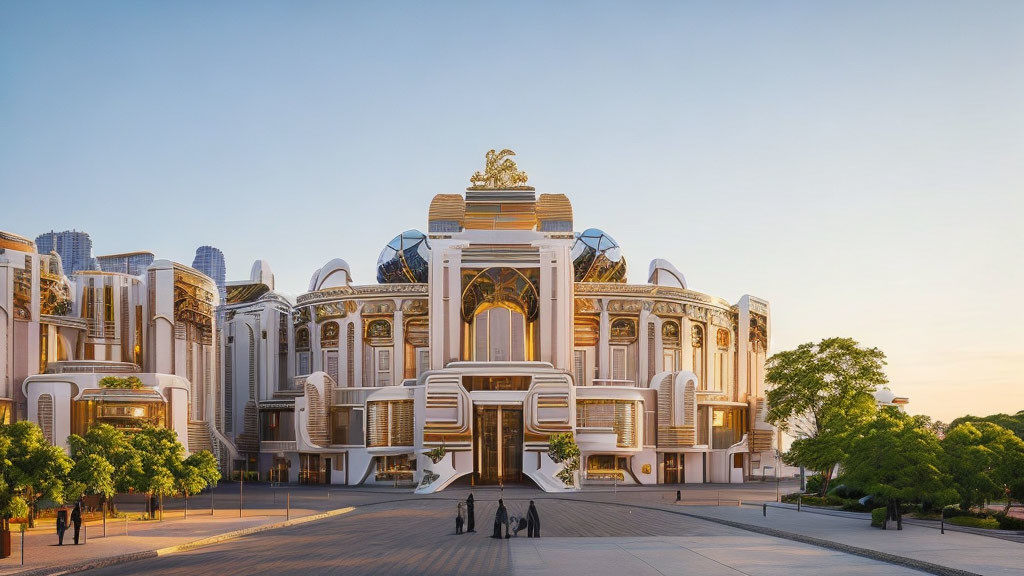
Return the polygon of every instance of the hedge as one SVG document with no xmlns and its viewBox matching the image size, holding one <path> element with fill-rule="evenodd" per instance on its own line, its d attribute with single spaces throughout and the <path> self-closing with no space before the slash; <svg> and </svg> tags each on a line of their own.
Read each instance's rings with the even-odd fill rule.
<svg viewBox="0 0 1024 576">
<path fill-rule="evenodd" d="M 871 526 L 880 528 L 884 525 L 888 510 L 886 507 L 880 507 L 872 510 L 871 513 Z"/>
<path fill-rule="evenodd" d="M 999 529 L 999 521 L 994 518 L 979 518 L 967 516 L 958 516 L 948 519 L 949 523 L 960 526 L 990 529 Z"/>
</svg>

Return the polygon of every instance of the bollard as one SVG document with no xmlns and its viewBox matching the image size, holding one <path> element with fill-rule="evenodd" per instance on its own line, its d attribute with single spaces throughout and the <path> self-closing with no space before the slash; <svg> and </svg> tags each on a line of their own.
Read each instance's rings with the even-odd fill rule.
<svg viewBox="0 0 1024 576">
<path fill-rule="evenodd" d="M 211 494 L 211 516 L 214 516 L 215 512 L 214 505 L 214 496 L 215 495 Z"/>
<path fill-rule="evenodd" d="M 20 526 L 21 526 L 20 530 L 21 534 L 21 565 L 24 565 L 25 533 L 27 529 L 27 525 L 23 522 Z"/>
<path fill-rule="evenodd" d="M 286 520 L 290 520 L 290 493 L 289 491 L 286 495 Z"/>
<path fill-rule="evenodd" d="M 801 511 L 802 501 L 802 494 L 798 494 L 797 511 L 799 512 Z"/>
<path fill-rule="evenodd" d="M 721 506 L 720 490 L 716 492 L 717 496 L 717 505 L 720 506 Z"/>
<path fill-rule="evenodd" d="M 763 503 L 762 506 L 763 517 L 766 517 L 766 511 L 767 507 L 766 503 Z"/>
<path fill-rule="evenodd" d="M 239 518 L 242 518 L 243 512 L 243 489 L 244 479 L 240 474 L 239 489 Z"/>
<path fill-rule="evenodd" d="M 945 514 L 944 509 L 941 511 L 940 520 L 940 534 L 944 534 L 944 516 Z"/>
</svg>

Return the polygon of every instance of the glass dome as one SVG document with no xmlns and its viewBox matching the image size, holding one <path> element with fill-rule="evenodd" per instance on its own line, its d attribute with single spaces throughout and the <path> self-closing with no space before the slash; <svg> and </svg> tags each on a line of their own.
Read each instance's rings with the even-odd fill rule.
<svg viewBox="0 0 1024 576">
<path fill-rule="evenodd" d="M 424 234 L 417 230 L 407 230 L 390 241 L 380 254 L 377 264 L 377 279 L 379 283 L 426 283 L 428 278 L 430 247 Z"/>
<path fill-rule="evenodd" d="M 578 235 L 572 248 L 571 255 L 573 261 L 575 282 L 626 282 L 626 263 L 618 243 L 608 235 L 599 229 L 592 228 L 586 230 Z"/>
</svg>

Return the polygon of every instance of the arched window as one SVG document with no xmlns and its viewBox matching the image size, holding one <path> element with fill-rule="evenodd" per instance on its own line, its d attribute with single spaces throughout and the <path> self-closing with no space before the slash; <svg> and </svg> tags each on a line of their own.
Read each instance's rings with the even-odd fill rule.
<svg viewBox="0 0 1024 576">
<path fill-rule="evenodd" d="M 474 361 L 522 361 L 526 359 L 526 324 L 524 315 L 518 311 L 502 306 L 494 306 L 486 309 L 476 314 L 473 324 Z"/>
<path fill-rule="evenodd" d="M 310 337 L 308 328 L 304 326 L 295 330 L 296 370 L 296 375 L 305 375 L 309 374 L 311 369 L 310 362 Z"/>
<path fill-rule="evenodd" d="M 323 324 L 321 328 L 320 341 L 321 348 L 336 348 L 339 343 L 339 327 L 337 322 L 330 321 Z"/>
</svg>

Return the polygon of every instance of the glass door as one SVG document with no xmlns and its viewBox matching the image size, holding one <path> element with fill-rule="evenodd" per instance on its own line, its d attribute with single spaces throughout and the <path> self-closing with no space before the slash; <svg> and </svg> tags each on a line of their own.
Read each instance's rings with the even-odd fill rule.
<svg viewBox="0 0 1024 576">
<path fill-rule="evenodd" d="M 499 458 L 498 439 L 499 408 L 491 407 L 477 407 L 476 414 L 475 430 L 477 438 L 476 446 L 477 458 L 477 482 L 481 484 L 497 484 L 499 479 Z"/>
<path fill-rule="evenodd" d="M 474 425 L 476 459 L 475 484 L 495 484 L 522 481 L 523 412 L 521 408 L 483 406 L 476 408 Z"/>
<path fill-rule="evenodd" d="M 501 420 L 502 447 L 501 480 L 506 483 L 522 481 L 522 457 L 523 435 L 523 413 L 522 409 L 500 408 Z"/>
</svg>

